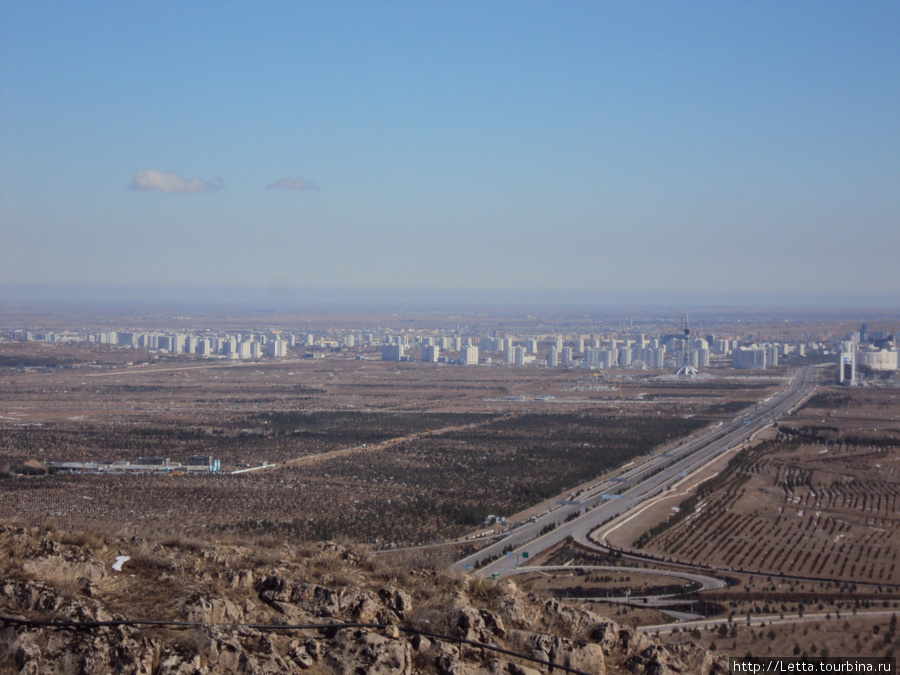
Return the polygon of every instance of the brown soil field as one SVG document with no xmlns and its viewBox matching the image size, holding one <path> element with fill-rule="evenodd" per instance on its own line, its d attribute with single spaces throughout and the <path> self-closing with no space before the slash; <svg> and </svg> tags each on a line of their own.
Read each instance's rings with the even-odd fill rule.
<svg viewBox="0 0 900 675">
<path fill-rule="evenodd" d="M 0 368 L 0 464 L 3 495 L 0 517 L 16 517 L 33 524 L 49 518 L 74 529 L 99 526 L 201 532 L 235 530 L 317 539 L 342 535 L 383 547 L 441 541 L 475 529 L 486 514 L 511 516 L 699 428 L 726 418 L 780 385 L 779 371 L 764 378 L 719 378 L 686 384 L 654 379 L 655 372 L 614 374 L 616 386 L 600 387 L 585 371 L 537 368 L 435 366 L 362 360 L 338 352 L 319 359 L 227 363 L 183 357 L 139 362 L 140 352 L 92 345 L 50 347 L 33 343 L 2 343 L 0 356 L 44 365 Z M 21 475 L 26 463 L 134 460 L 151 454 L 182 462 L 195 453 L 220 458 L 223 465 L 275 463 L 273 469 L 241 475 Z"/>
<path fill-rule="evenodd" d="M 795 623 L 748 627 L 741 619 L 731 622 L 723 621 L 715 627 L 699 629 L 685 629 L 674 633 L 650 634 L 663 642 L 671 644 L 687 640 L 712 650 L 726 653 L 730 656 L 740 658 L 749 655 L 756 657 L 791 657 L 795 656 L 824 657 L 895 656 L 900 650 L 900 636 L 896 629 L 896 621 L 889 617 L 866 618 L 864 614 L 832 614 L 814 620 Z"/>
<path fill-rule="evenodd" d="M 738 454 L 717 477 L 703 484 L 696 494 L 681 504 L 680 521 L 651 540 L 647 550 L 679 560 L 699 561 L 716 566 L 773 574 L 786 573 L 841 581 L 900 584 L 900 430 L 900 393 L 895 389 L 834 389 L 813 398 L 801 411 L 780 423 L 777 437 Z"/>
<path fill-rule="evenodd" d="M 893 613 L 900 613 L 900 589 L 842 583 L 787 580 L 777 576 L 728 574 L 728 587 L 717 591 L 694 592 L 690 589 L 668 589 L 684 601 L 673 609 L 708 617 L 714 624 L 710 627 L 693 628 L 689 625 L 655 635 L 664 642 L 675 643 L 687 640 L 735 657 L 754 656 L 790 656 L 809 655 L 854 656 L 858 655 L 893 656 L 900 647 Z M 677 586 L 678 580 L 653 575 L 653 569 L 673 569 L 669 566 L 636 561 L 610 554 L 597 554 L 569 544 L 555 548 L 534 560 L 533 565 L 570 565 L 571 570 L 518 576 L 516 581 L 526 589 L 546 596 L 576 598 L 586 588 L 594 588 L 598 600 L 590 602 L 566 601 L 630 626 L 653 626 L 673 622 L 660 609 L 642 605 L 641 595 L 657 593 L 668 580 Z M 579 564 L 645 567 L 647 572 L 578 570 Z M 628 605 L 604 602 L 602 596 L 607 593 L 622 596 L 626 588 L 632 588 L 632 602 Z M 781 623 L 783 617 L 803 617 L 790 623 Z M 752 626 L 747 625 L 747 616 L 752 618 Z"/>
</svg>

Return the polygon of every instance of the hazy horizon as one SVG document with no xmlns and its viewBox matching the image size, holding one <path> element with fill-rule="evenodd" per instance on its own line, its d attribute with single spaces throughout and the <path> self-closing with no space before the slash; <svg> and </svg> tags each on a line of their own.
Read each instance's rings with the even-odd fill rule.
<svg viewBox="0 0 900 675">
<path fill-rule="evenodd" d="M 361 311 L 382 312 L 412 310 L 453 311 L 496 309 L 506 308 L 518 311 L 536 310 L 587 311 L 592 309 L 658 311 L 681 313 L 688 311 L 718 311 L 737 314 L 748 311 L 797 312 L 856 312 L 868 310 L 900 317 L 900 296 L 887 294 L 845 295 L 751 294 L 678 293 L 670 290 L 656 293 L 628 292 L 551 291 L 543 290 L 503 291 L 480 289 L 451 289 L 420 291 L 405 289 L 251 288 L 193 287 L 106 287 L 0 286 L 0 315 L 12 308 L 54 309 L 80 307 L 115 310 L 188 309 L 195 311 L 252 310 L 278 312 L 327 311 Z"/>
</svg>

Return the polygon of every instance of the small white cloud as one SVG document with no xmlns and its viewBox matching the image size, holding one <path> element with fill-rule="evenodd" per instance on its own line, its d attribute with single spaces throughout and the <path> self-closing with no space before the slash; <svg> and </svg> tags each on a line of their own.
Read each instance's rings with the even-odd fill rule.
<svg viewBox="0 0 900 675">
<path fill-rule="evenodd" d="M 129 187 L 133 190 L 144 191 L 159 191 L 167 193 L 191 193 L 214 192 L 219 191 L 222 187 L 222 182 L 219 178 L 214 182 L 210 182 L 200 179 L 191 180 L 182 178 L 175 172 L 163 172 L 151 169 L 138 171 Z"/>
<path fill-rule="evenodd" d="M 318 191 L 320 188 L 315 184 L 302 178 L 296 179 L 285 177 L 277 180 L 266 187 L 269 188 L 278 188 L 298 191 L 313 190 Z"/>
</svg>

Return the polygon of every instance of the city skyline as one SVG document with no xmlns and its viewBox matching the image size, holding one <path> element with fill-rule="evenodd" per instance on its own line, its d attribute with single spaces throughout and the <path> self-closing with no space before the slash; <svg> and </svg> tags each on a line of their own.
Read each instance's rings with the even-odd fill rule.
<svg viewBox="0 0 900 675">
<path fill-rule="evenodd" d="M 698 304 L 900 305 L 895 269 L 900 242 L 898 91 L 900 7 L 886 3 L 625 4 L 459 3 L 422 6 L 404 3 L 315 5 L 184 4 L 60 6 L 0 2 L 2 74 L 0 104 L 0 303 L 44 297 L 166 297 L 174 289 L 191 298 L 265 297 L 275 304 L 311 297 L 445 299 L 513 296 L 549 303 L 568 296 L 580 303 Z"/>
</svg>

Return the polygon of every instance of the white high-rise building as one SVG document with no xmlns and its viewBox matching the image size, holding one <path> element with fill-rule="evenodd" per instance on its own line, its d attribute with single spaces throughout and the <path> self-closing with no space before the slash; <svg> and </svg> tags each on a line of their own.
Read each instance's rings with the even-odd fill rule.
<svg viewBox="0 0 900 675">
<path fill-rule="evenodd" d="M 562 363 L 567 366 L 571 366 L 574 362 L 573 355 L 573 351 L 571 347 L 564 347 L 561 353 Z"/>
<path fill-rule="evenodd" d="M 515 360 L 515 349 L 512 343 L 512 340 L 509 340 L 505 347 L 505 352 L 504 354 L 506 364 L 514 364 Z"/>
<path fill-rule="evenodd" d="M 526 341 L 526 349 L 527 353 L 532 354 L 536 354 L 538 350 L 538 340 L 534 338 L 528 338 Z"/>
<path fill-rule="evenodd" d="M 440 348 L 435 345 L 426 345 L 428 344 L 422 346 L 421 351 L 421 361 L 427 363 L 438 363 Z"/>
<path fill-rule="evenodd" d="M 689 341 L 689 348 L 697 350 L 704 349 L 708 349 L 709 347 L 707 340 L 700 338 L 695 338 Z"/>
<path fill-rule="evenodd" d="M 480 341 L 480 351 L 485 352 L 498 352 L 503 350 L 504 344 L 504 340 L 501 338 L 496 338 L 488 336 L 486 337 L 482 337 Z"/>
<path fill-rule="evenodd" d="M 479 358 L 479 350 L 477 346 L 470 345 L 460 349 L 460 357 L 463 365 L 477 365 Z"/>
<path fill-rule="evenodd" d="M 516 366 L 525 366 L 525 357 L 526 351 L 523 346 L 516 346 L 514 349 L 514 361 Z"/>
<path fill-rule="evenodd" d="M 739 347 L 732 351 L 732 367 L 736 369 L 765 369 L 767 364 L 766 359 L 766 350 L 758 346 L 754 346 L 750 348 Z"/>
<path fill-rule="evenodd" d="M 287 342 L 283 340 L 270 340 L 266 346 L 266 355 L 270 357 L 282 357 L 286 356 L 287 350 Z"/>
<path fill-rule="evenodd" d="M 386 344 L 382 346 L 382 360 L 387 361 L 400 361 L 405 355 L 405 347 L 400 344 Z"/>
<path fill-rule="evenodd" d="M 840 353 L 840 358 L 839 365 L 840 369 L 839 380 L 842 385 L 849 386 L 856 386 L 856 354 L 855 349 Z"/>
<path fill-rule="evenodd" d="M 559 362 L 559 352 L 555 344 L 550 346 L 547 359 L 547 365 L 550 367 L 554 367 L 558 366 Z"/>
<path fill-rule="evenodd" d="M 700 349 L 692 349 L 689 353 L 690 366 L 695 369 L 699 368 L 700 362 Z"/>
</svg>

